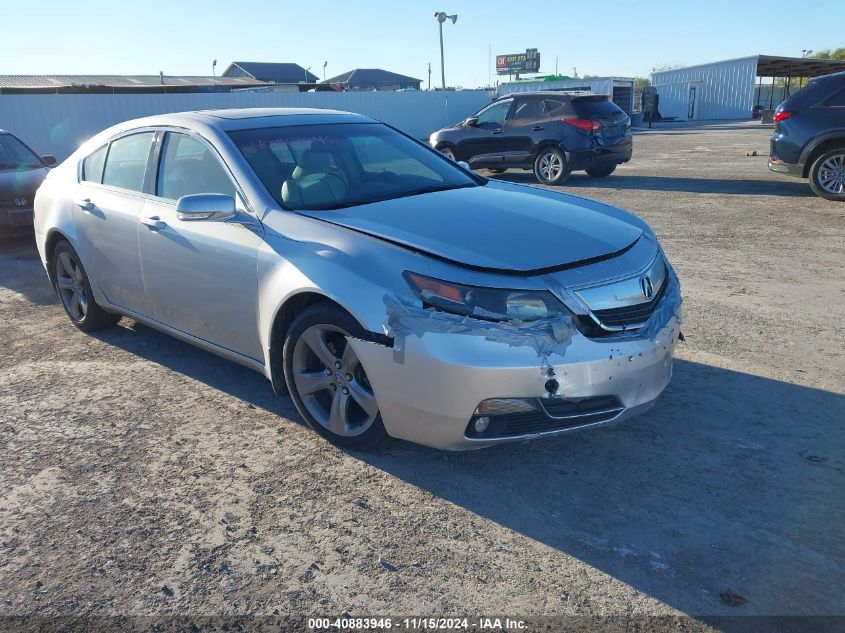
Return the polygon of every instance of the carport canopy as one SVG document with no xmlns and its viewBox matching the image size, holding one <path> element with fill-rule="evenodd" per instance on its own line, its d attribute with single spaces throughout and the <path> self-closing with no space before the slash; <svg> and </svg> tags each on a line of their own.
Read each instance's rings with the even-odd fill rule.
<svg viewBox="0 0 845 633">
<path fill-rule="evenodd" d="M 810 78 L 837 72 L 845 71 L 845 60 L 835 60 L 808 58 L 800 58 L 758 55 L 756 76 L 761 77 L 801 77 Z"/>
</svg>

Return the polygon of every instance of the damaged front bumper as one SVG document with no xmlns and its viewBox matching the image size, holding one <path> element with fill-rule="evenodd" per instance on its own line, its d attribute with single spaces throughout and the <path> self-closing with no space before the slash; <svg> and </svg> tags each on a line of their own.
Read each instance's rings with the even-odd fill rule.
<svg viewBox="0 0 845 633">
<path fill-rule="evenodd" d="M 388 301 L 393 347 L 362 340 L 350 340 L 368 375 L 378 401 L 384 425 L 391 436 L 442 449 L 463 450 L 559 434 L 624 420 L 651 407 L 670 381 L 674 348 L 680 332 L 680 288 L 673 272 L 669 290 L 647 324 L 639 330 L 594 338 L 585 337 L 569 320 L 508 324 L 471 319 Z M 473 423 L 487 411 L 478 409 L 482 401 L 515 398 L 527 403 L 521 411 L 488 415 L 481 433 Z"/>
</svg>

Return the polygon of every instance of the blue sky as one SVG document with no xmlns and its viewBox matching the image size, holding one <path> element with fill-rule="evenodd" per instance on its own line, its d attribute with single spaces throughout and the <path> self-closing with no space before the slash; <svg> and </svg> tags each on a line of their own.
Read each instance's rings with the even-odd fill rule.
<svg viewBox="0 0 845 633">
<path fill-rule="evenodd" d="M 538 48 L 542 57 L 541 72 L 554 72 L 556 56 L 561 74 L 571 74 L 574 66 L 580 75 L 646 76 L 654 66 L 680 63 L 688 65 L 761 53 L 800 56 L 803 48 L 819 49 L 845 46 L 844 0 L 810 0 L 790 6 L 751 0 L 698 2 L 645 0 L 624 2 L 612 0 L 592 3 L 538 0 L 403 0 L 317 1 L 257 0 L 145 0 L 2 0 L 3 35 L 0 39 L 0 74 L 189 74 L 210 75 L 212 59 L 218 59 L 218 74 L 233 60 L 297 62 L 321 77 L 325 60 L 329 77 L 357 67 L 382 67 L 427 81 L 426 64 L 431 61 L 433 86 L 439 78 L 439 47 L 435 9 L 459 14 L 458 23 L 444 25 L 447 84 L 468 87 L 486 85 L 490 69 L 489 47 L 494 54 L 523 52 L 528 47 Z"/>
</svg>

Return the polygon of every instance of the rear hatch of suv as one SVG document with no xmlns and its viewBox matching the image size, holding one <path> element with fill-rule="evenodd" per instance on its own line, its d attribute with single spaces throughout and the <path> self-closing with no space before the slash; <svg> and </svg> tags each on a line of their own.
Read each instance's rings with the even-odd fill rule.
<svg viewBox="0 0 845 633">
<path fill-rule="evenodd" d="M 623 110 L 621 109 L 606 96 L 602 95 L 587 95 L 579 97 L 572 98 L 572 104 L 578 119 L 600 122 L 600 129 L 593 131 L 600 144 L 609 145 L 614 145 L 626 134 L 630 125 L 630 120 Z"/>
</svg>

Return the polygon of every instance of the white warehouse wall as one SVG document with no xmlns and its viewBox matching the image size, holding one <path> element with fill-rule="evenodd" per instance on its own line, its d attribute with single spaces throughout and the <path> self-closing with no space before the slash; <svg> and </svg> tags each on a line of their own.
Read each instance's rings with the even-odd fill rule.
<svg viewBox="0 0 845 633">
<path fill-rule="evenodd" d="M 40 154 L 55 154 L 60 161 L 64 159 L 90 136 L 116 123 L 153 114 L 206 109 L 259 107 L 309 107 L 342 110 L 364 114 L 383 121 L 419 138 L 426 138 L 434 131 L 463 119 L 490 102 L 492 95 L 485 91 L 323 92 L 311 93 L 289 92 L 245 92 L 226 93 L 140 94 L 28 94 L 0 95 L 0 127 L 17 135 Z"/>
<path fill-rule="evenodd" d="M 756 56 L 651 73 L 651 81 L 660 96 L 660 113 L 665 116 L 678 116 L 682 119 L 686 119 L 689 98 L 688 85 L 692 82 L 699 82 L 696 120 L 731 119 L 751 118 L 758 56 Z"/>
</svg>

